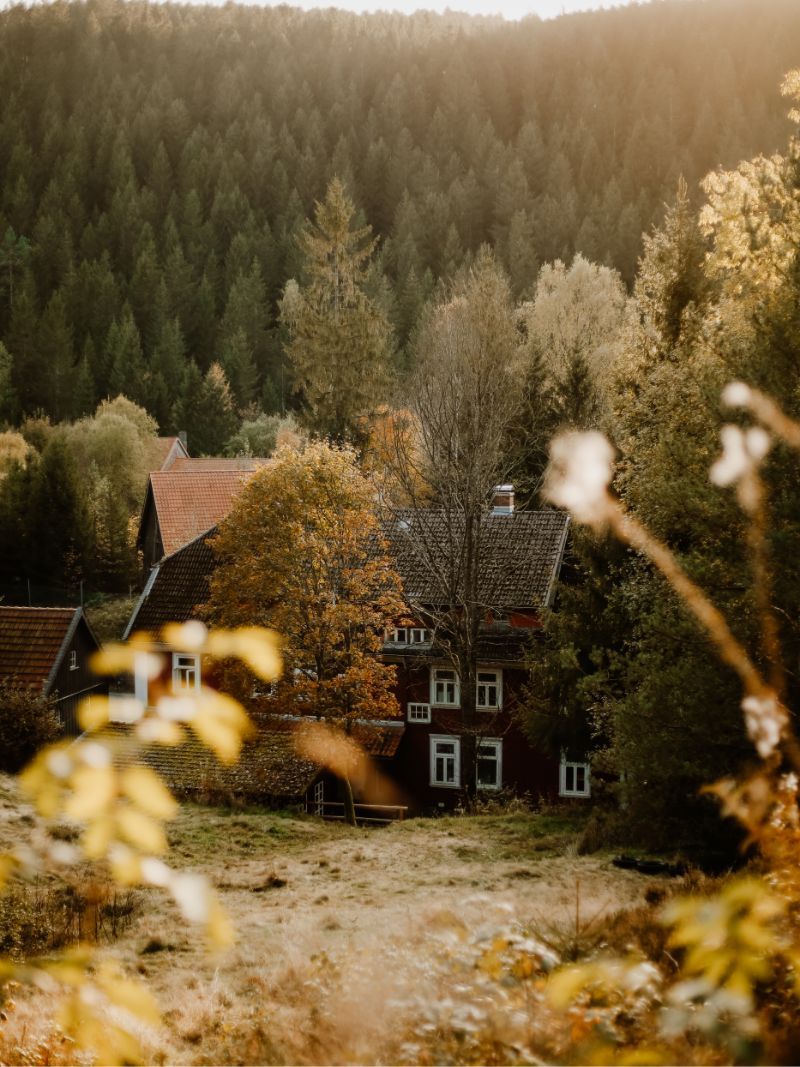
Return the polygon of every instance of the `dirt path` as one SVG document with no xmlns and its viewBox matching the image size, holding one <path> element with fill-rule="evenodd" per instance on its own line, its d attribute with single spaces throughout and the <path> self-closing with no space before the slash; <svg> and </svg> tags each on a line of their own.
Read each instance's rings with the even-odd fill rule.
<svg viewBox="0 0 800 1067">
<path fill-rule="evenodd" d="M 574 823 L 562 815 L 514 815 L 416 820 L 370 831 L 267 813 L 241 813 L 195 807 L 184 809 L 171 830 L 172 864 L 202 870 L 215 884 L 240 936 L 235 949 L 213 959 L 170 904 L 154 892 L 143 892 L 137 917 L 122 938 L 106 949 L 148 980 L 165 1014 L 167 1028 L 147 1041 L 148 1059 L 157 1063 L 373 1062 L 399 1054 L 393 1041 L 409 1020 L 402 1018 L 414 991 L 429 983 L 429 997 L 437 996 L 431 932 L 441 922 L 462 922 L 471 930 L 487 923 L 516 921 L 539 937 L 569 931 L 639 902 L 652 879 L 612 867 L 609 856 L 576 856 Z M 45 1001 L 34 996 L 17 1015 L 31 1029 L 44 1027 Z M 2 837 L 13 827 L 4 820 Z"/>
</svg>

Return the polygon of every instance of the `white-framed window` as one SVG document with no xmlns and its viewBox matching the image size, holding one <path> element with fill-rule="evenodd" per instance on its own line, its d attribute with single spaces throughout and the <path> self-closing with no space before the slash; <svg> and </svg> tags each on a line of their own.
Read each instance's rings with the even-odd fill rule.
<svg viewBox="0 0 800 1067">
<path fill-rule="evenodd" d="M 438 735 L 432 735 L 430 739 L 430 785 L 439 787 L 460 788 L 460 739 L 454 736 Z"/>
<path fill-rule="evenodd" d="M 76 650 L 71 650 L 69 654 L 69 669 L 70 671 L 78 669 L 78 658 Z"/>
<path fill-rule="evenodd" d="M 431 704 L 439 706 L 456 707 L 460 706 L 460 685 L 457 673 L 452 668 L 431 668 Z"/>
<path fill-rule="evenodd" d="M 498 790 L 502 788 L 502 743 L 501 739 L 479 738 L 477 742 L 476 763 L 476 784 L 478 789 L 487 790 Z"/>
<path fill-rule="evenodd" d="M 559 773 L 559 795 L 566 797 L 588 797 L 590 793 L 590 766 L 589 762 L 570 761 L 562 756 Z"/>
<path fill-rule="evenodd" d="M 498 670 L 482 670 L 477 671 L 476 694 L 476 706 L 478 710 L 499 710 L 502 706 L 502 672 Z"/>
<path fill-rule="evenodd" d="M 408 642 L 408 629 L 405 627 L 400 627 L 389 631 L 388 639 L 388 643 L 400 645 L 406 645 Z"/>
<path fill-rule="evenodd" d="M 431 715 L 430 704 L 426 703 L 409 703 L 407 707 L 407 718 L 409 722 L 431 723 Z"/>
<path fill-rule="evenodd" d="M 427 629 L 418 627 L 413 627 L 409 629 L 409 644 L 422 644 L 430 642 L 430 633 Z"/>
<path fill-rule="evenodd" d="M 201 681 L 200 658 L 199 654 L 173 653 L 172 660 L 172 669 L 173 691 L 178 692 L 182 690 L 200 688 Z"/>
</svg>

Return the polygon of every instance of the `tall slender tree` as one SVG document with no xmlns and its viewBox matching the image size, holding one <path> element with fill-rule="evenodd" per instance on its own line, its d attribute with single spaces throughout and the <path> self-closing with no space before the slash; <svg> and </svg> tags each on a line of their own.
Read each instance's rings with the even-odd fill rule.
<svg viewBox="0 0 800 1067">
<path fill-rule="evenodd" d="M 287 350 L 294 383 L 307 422 L 313 430 L 339 440 L 360 441 L 365 437 L 364 422 L 387 396 L 392 337 L 386 314 L 366 293 L 367 265 L 376 243 L 368 226 L 354 227 L 355 208 L 338 178 L 332 179 L 323 200 L 316 203 L 314 221 L 306 225 L 300 239 L 304 277 L 300 283 L 288 282 L 280 306 L 280 318 L 289 335 Z"/>
</svg>

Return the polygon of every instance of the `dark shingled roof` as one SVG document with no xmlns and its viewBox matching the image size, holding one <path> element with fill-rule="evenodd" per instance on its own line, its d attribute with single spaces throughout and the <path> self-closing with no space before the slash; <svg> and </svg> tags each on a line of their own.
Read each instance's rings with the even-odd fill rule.
<svg viewBox="0 0 800 1067">
<path fill-rule="evenodd" d="M 47 693 L 54 680 L 60 659 L 82 615 L 81 608 L 16 607 L 0 605 L 0 679 L 35 687 Z"/>
<path fill-rule="evenodd" d="M 253 740 L 245 743 L 238 762 L 230 767 L 220 764 L 212 752 L 192 735 L 185 743 L 176 747 L 157 746 L 147 752 L 143 760 L 161 775 L 171 788 L 179 792 L 198 792 L 219 793 L 253 797 L 275 797 L 300 798 L 320 773 L 318 765 L 296 754 L 291 733 L 284 731 L 262 730 Z"/>
<path fill-rule="evenodd" d="M 221 765 L 212 752 L 189 731 L 186 741 L 178 746 L 155 746 L 147 750 L 140 758 L 161 775 L 175 792 L 235 795 L 256 798 L 301 798 L 323 770 L 318 764 L 297 754 L 293 734 L 310 720 L 297 717 L 271 717 L 258 728 L 256 736 L 244 744 L 239 760 L 232 766 Z M 406 726 L 399 721 L 360 722 L 355 725 L 353 736 L 369 755 L 376 757 L 394 757 Z M 118 759 L 125 764 L 132 758 L 134 750 L 127 742 L 132 739 L 129 727 L 117 726 L 110 731 L 117 737 Z"/>
<path fill-rule="evenodd" d="M 401 718 L 391 720 L 371 720 L 360 719 L 352 724 L 350 735 L 369 756 L 376 758 L 390 758 L 395 755 L 405 731 L 405 723 Z M 263 699 L 250 702 L 250 709 L 264 725 L 265 729 L 270 732 L 280 732 L 290 734 L 308 724 L 325 723 L 324 719 L 313 716 L 282 716 L 270 714 L 268 701 Z"/>
<path fill-rule="evenodd" d="M 218 532 L 215 525 L 152 567 L 150 576 L 126 629 L 125 638 L 137 630 L 156 631 L 169 622 L 184 622 L 196 616 L 195 608 L 207 599 L 210 579 L 214 565 L 214 557 L 209 541 Z"/>
<path fill-rule="evenodd" d="M 561 564 L 569 520 L 567 513 L 556 511 L 518 511 L 512 514 L 487 514 L 482 521 L 479 573 L 479 598 L 486 606 L 504 610 L 537 608 L 548 603 Z M 444 511 L 428 509 L 423 511 L 408 511 L 384 526 L 384 535 L 401 578 L 407 599 L 427 606 L 445 603 L 444 585 L 438 574 L 446 572 L 448 559 L 453 555 L 452 546 L 461 547 L 464 523 L 456 516 L 448 516 Z"/>
</svg>

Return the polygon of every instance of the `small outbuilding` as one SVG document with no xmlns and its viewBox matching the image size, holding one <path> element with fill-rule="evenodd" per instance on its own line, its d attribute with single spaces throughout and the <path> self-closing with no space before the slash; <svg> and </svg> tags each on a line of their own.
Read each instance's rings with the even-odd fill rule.
<svg viewBox="0 0 800 1067">
<path fill-rule="evenodd" d="M 89 662 L 92 655 L 100 646 L 81 608 L 10 606 L 0 605 L 0 683 L 28 687 L 46 697 L 55 697 L 56 714 L 67 733 L 78 733 L 77 710 L 80 701 L 92 694 L 108 694 L 108 682 L 97 678 L 91 671 Z"/>
</svg>

